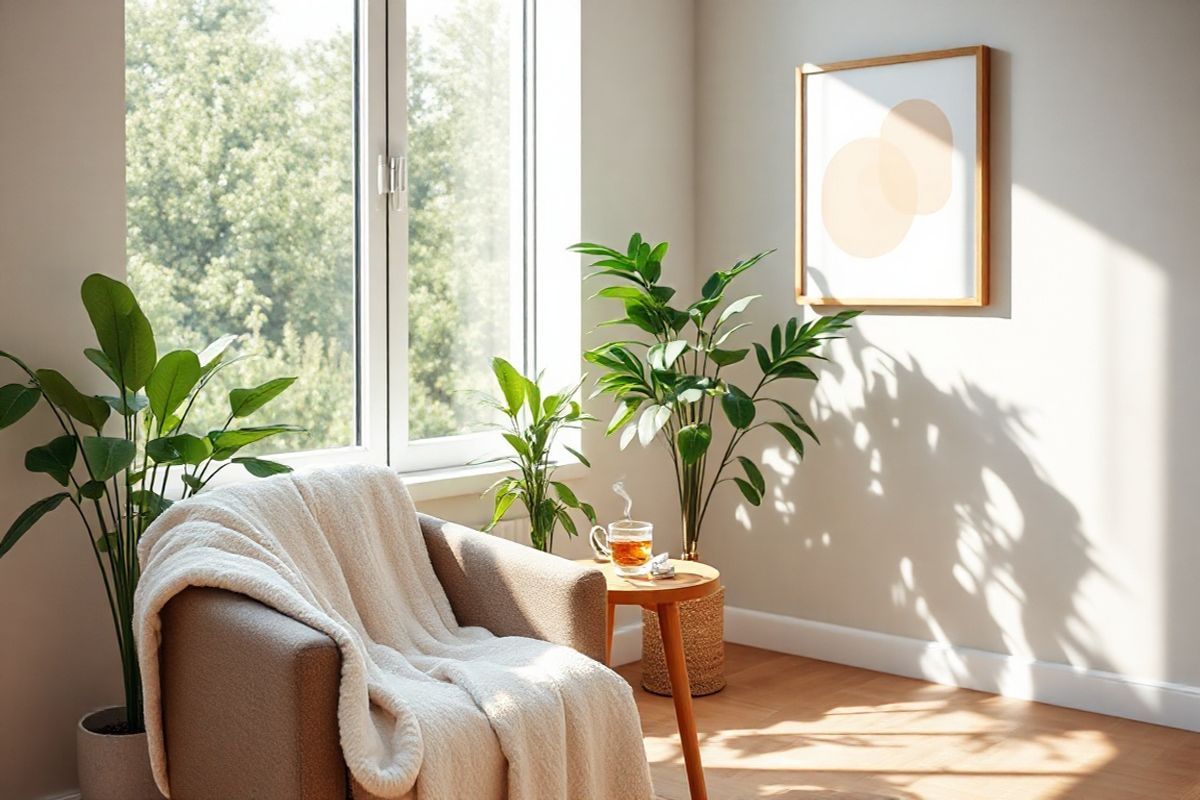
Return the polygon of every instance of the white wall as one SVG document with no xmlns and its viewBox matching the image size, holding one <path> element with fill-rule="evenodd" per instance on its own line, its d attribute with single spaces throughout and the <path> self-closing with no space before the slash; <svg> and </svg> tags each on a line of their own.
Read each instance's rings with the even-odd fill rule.
<svg viewBox="0 0 1200 800">
<path fill-rule="evenodd" d="M 798 465 L 765 435 L 756 441 L 772 487 L 761 509 L 746 508 L 728 491 L 704 536 L 702 553 L 723 569 L 730 605 L 1158 681 L 1200 685 L 1200 631 L 1197 627 L 1200 495 L 1200 439 L 1191 415 L 1200 405 L 1195 352 L 1200 281 L 1196 264 L 1200 123 L 1200 4 L 1180 2 L 917 0 L 697 0 L 697 250 L 711 266 L 772 246 L 782 251 L 740 287 L 764 295 L 752 312 L 758 329 L 802 311 L 792 304 L 795 66 L 983 43 L 993 47 L 993 304 L 980 311 L 870 312 L 835 354 L 816 397 L 808 387 L 787 390 L 813 414 L 823 444 Z"/>
<path fill-rule="evenodd" d="M 31 363 L 78 375 L 90 372 L 81 352 L 91 339 L 91 330 L 79 299 L 79 286 L 88 272 L 124 273 L 124 136 L 123 11 L 117 0 L 0 0 L 0 348 L 22 356 Z M 0 771 L 0 797 L 19 799 L 65 790 L 75 785 L 74 725 L 88 709 L 121 701 L 119 658 L 97 570 L 72 510 L 62 507 L 29 534 L 0 563 Z M 0 531 L 28 505 L 58 488 L 44 476 L 30 477 L 22 467 L 22 453 L 55 435 L 41 410 L 0 435 Z M 21 379 L 8 363 L 0 365 L 0 384 Z"/>
</svg>

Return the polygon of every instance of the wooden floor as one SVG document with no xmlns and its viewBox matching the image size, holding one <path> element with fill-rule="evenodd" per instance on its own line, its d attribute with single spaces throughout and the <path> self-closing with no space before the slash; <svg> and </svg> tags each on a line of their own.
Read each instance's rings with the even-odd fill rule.
<svg viewBox="0 0 1200 800">
<path fill-rule="evenodd" d="M 940 800 L 1032 800 L 1036 798 L 1200 800 L 1200 735 L 1116 718 L 1011 699 L 735 645 L 727 645 L 727 689 L 694 702 L 710 799 L 768 798 L 862 800 L 885 798 L 936 798 Z M 664 800 L 686 800 L 688 794 L 671 701 L 639 689 L 640 664 L 634 663 L 618 669 L 635 687 L 657 794 Z"/>
</svg>

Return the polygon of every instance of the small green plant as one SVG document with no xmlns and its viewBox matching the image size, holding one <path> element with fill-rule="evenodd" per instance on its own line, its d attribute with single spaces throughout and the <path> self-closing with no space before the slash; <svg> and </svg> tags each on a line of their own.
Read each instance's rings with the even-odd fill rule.
<svg viewBox="0 0 1200 800">
<path fill-rule="evenodd" d="M 242 426 L 242 422 L 287 389 L 296 378 L 278 378 L 254 387 L 229 392 L 229 413 L 222 427 L 202 435 L 184 432 L 195 399 L 222 369 L 240 359 L 228 356 L 237 336 L 223 336 L 200 353 L 180 349 L 159 357 L 152 328 L 131 291 L 120 282 L 96 273 L 84 280 L 81 295 L 100 347 L 83 353 L 115 386 L 114 396 L 88 396 L 78 390 L 64 375 L 52 369 L 33 369 L 16 356 L 0 351 L 0 355 L 24 372 L 27 381 L 0 386 L 0 429 L 16 423 L 44 400 L 62 434 L 25 454 L 25 468 L 31 472 L 45 474 L 65 489 L 34 503 L 16 519 L 0 542 L 1 558 L 45 515 L 65 502 L 75 508 L 102 577 L 122 662 L 128 733 L 144 731 L 142 694 L 133 631 L 133 601 L 140 574 L 136 545 L 149 524 L 170 506 L 171 470 L 178 469 L 181 482 L 176 493 L 182 499 L 201 491 L 214 476 L 235 462 L 256 478 L 289 471 L 289 467 L 273 461 L 236 455 L 246 446 L 278 434 L 303 430 L 293 425 Z"/>
<path fill-rule="evenodd" d="M 802 434 L 818 442 L 814 431 L 796 407 L 763 391 L 779 381 L 794 379 L 816 381 L 818 376 L 805 362 L 824 341 L 836 337 L 860 311 L 850 310 L 802 323 L 796 317 L 772 328 L 768 343 L 752 343 L 760 375 L 753 388 L 747 391 L 722 376 L 722 370 L 746 359 L 751 348 L 738 346 L 732 338 L 750 324 L 736 319 L 758 296 L 738 297 L 718 311 L 730 283 L 774 251 L 762 252 L 711 275 L 703 284 L 700 297 L 683 309 L 670 304 L 677 290 L 659 283 L 668 243 L 652 246 L 635 233 L 624 251 L 593 243 L 576 243 L 569 250 L 599 258 L 587 278 L 609 275 L 627 284 L 603 287 L 595 296 L 620 300 L 626 315 L 601 325 L 630 325 L 650 335 L 648 340 L 622 340 L 606 343 L 585 353 L 585 359 L 607 371 L 598 380 L 597 394 L 609 394 L 620 404 L 607 429 L 608 436 L 624 428 L 619 441 L 623 450 L 636 436 L 644 447 L 662 436 L 666 443 L 674 468 L 683 524 L 683 558 L 695 559 L 704 518 L 716 486 L 732 480 L 749 503 L 759 506 L 767 488 L 761 470 L 750 457 L 735 454 L 746 435 L 760 428 L 773 429 L 802 459 L 805 448 Z M 734 430 L 711 472 L 709 455 L 713 437 L 713 419 L 718 405 Z M 736 458 L 745 477 L 723 474 Z M 776 419 L 765 419 L 760 410 L 777 409 Z"/>
<path fill-rule="evenodd" d="M 492 368 L 502 395 L 502 400 L 483 395 L 482 402 L 505 417 L 501 434 L 515 454 L 504 459 L 520 471 L 520 477 L 504 477 L 487 490 L 494 493 L 494 513 L 485 531 L 490 531 L 517 500 L 521 501 L 529 514 L 531 543 L 537 549 L 551 553 L 556 528 L 560 522 L 569 535 L 575 536 L 578 532 L 568 510 L 581 510 L 592 525 L 596 523 L 595 510 L 590 504 L 580 501 L 570 488 L 553 477 L 556 467 L 551 461 L 551 452 L 559 432 L 567 428 L 575 428 L 596 418 L 584 413 L 574 397 L 580 386 L 542 397 L 540 377 L 528 379 L 507 361 L 499 357 L 492 359 Z M 583 465 L 590 467 L 588 460 L 578 451 L 564 445 Z"/>
</svg>

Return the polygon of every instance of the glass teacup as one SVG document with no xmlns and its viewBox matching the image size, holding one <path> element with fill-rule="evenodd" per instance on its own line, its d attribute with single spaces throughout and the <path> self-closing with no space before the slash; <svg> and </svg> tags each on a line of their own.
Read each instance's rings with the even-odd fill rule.
<svg viewBox="0 0 1200 800">
<path fill-rule="evenodd" d="M 597 555 L 611 559 L 617 574 L 628 577 L 645 575 L 648 571 L 652 553 L 652 539 L 653 525 L 649 522 L 625 519 L 610 523 L 607 529 L 597 525 L 590 532 L 591 544 Z"/>
</svg>

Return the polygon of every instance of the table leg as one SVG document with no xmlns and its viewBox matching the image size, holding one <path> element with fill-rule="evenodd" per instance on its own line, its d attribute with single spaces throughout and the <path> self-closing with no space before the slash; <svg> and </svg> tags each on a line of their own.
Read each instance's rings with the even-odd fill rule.
<svg viewBox="0 0 1200 800">
<path fill-rule="evenodd" d="M 657 606 L 657 610 L 666 664 L 670 681 L 690 792 L 692 800 L 707 800 L 707 796 L 686 663 L 684 652 L 678 603 L 666 603 Z"/>
<path fill-rule="evenodd" d="M 611 666 L 612 658 L 612 649 L 614 632 L 615 614 L 615 604 L 607 602 L 606 621 L 605 665 Z"/>
</svg>

